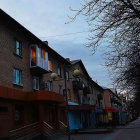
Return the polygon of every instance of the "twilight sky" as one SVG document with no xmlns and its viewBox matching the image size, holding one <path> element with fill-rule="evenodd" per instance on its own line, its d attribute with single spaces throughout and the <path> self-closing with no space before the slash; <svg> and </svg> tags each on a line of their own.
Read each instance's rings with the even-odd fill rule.
<svg viewBox="0 0 140 140">
<path fill-rule="evenodd" d="M 108 72 L 102 64 L 104 64 L 104 61 L 101 48 L 99 49 L 95 55 L 91 55 L 90 49 L 83 45 L 87 43 L 88 33 L 88 27 L 86 22 L 85 21 L 83 16 L 79 16 L 76 21 L 72 23 L 66 24 L 65 23 L 69 21 L 68 15 L 71 16 L 75 14 L 69 9 L 70 5 L 73 9 L 77 9 L 80 8 L 80 2 L 82 2 L 82 0 L 0 0 L 0 8 L 20 23 L 43 41 L 47 40 L 49 44 L 49 46 L 66 58 L 70 58 L 72 60 L 77 59 L 81 59 L 83 62 L 89 74 L 92 78 L 94 81 L 98 82 L 99 85 L 108 87 L 112 87 Z M 83 32 L 81 33 L 76 33 L 78 32 Z M 70 35 L 65 35 L 68 34 Z"/>
</svg>

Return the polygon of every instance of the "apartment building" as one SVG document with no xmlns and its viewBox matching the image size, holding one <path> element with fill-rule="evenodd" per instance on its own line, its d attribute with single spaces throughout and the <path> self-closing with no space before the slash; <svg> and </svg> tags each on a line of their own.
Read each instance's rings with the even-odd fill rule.
<svg viewBox="0 0 140 140">
<path fill-rule="evenodd" d="M 71 64 L 71 65 L 67 70 L 69 73 L 69 78 L 70 76 L 69 82 L 72 83 L 68 85 L 72 85 L 70 87 L 70 91 L 68 95 L 68 104 L 69 108 L 68 113 L 68 117 L 70 126 L 70 130 L 73 130 L 83 128 L 94 128 L 96 123 L 96 106 L 97 108 L 100 104 L 100 98 L 99 101 L 99 105 L 98 102 L 98 95 L 102 95 L 102 88 L 96 83 L 92 80 L 87 71 L 82 61 L 80 60 L 72 60 L 71 62 L 69 58 L 68 60 Z M 74 76 L 74 74 L 73 72 L 75 69 L 80 71 L 78 72 L 80 72 L 78 76 Z"/>
<path fill-rule="evenodd" d="M 60 119 L 59 104 L 65 102 L 65 98 L 61 93 L 62 89 L 60 88 L 64 86 L 64 81 L 56 88 L 54 90 L 52 84 L 56 84 L 50 78 L 51 73 L 59 71 L 60 77 L 57 79 L 63 78 L 63 74 L 61 75 L 61 70 L 64 65 L 70 65 L 70 63 L 60 55 L 48 46 L 47 42 L 43 42 L 34 35 L 24 27 L 0 9 L 0 18 L 2 19 L 0 22 L 0 125 L 0 138 L 4 137 L 8 137 L 16 135 L 20 133 L 28 133 L 25 131 L 30 130 L 29 133 L 43 133 L 47 127 L 51 127 L 57 129 L 60 127 L 59 122 Z M 58 89 L 61 92 L 58 95 Z"/>
<path fill-rule="evenodd" d="M 32 137 L 36 135 L 44 134 L 49 129 L 57 130 L 61 128 L 67 127 L 67 122 L 69 122 L 70 131 L 71 130 L 83 128 L 94 128 L 101 120 L 103 123 L 104 110 L 110 107 L 110 102 L 116 104 L 112 99 L 115 94 L 111 94 L 106 89 L 106 91 L 100 86 L 95 82 L 92 79 L 89 75 L 82 61 L 80 60 L 72 60 L 63 58 L 62 56 L 52 49 L 49 46 L 47 41 L 43 42 L 33 34 L 4 12 L 0 8 L 0 18 L 2 19 L 0 22 L 0 138 L 7 138 L 21 135 L 23 136 L 28 134 L 28 136 Z M 109 98 L 112 98 L 111 102 Z M 68 118 L 66 117 L 68 112 Z"/>
</svg>

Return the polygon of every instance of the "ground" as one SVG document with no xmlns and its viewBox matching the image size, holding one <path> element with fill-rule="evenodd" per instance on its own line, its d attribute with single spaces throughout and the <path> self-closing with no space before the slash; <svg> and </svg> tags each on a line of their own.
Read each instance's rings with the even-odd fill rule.
<svg viewBox="0 0 140 140">
<path fill-rule="evenodd" d="M 130 123 L 126 126 L 122 127 L 119 127 L 112 132 L 113 133 L 97 134 L 81 134 L 71 135 L 71 140 L 140 140 L 140 116 L 138 119 Z M 58 138 L 57 140 L 67 140 L 67 137 L 63 136 L 65 137 Z"/>
</svg>

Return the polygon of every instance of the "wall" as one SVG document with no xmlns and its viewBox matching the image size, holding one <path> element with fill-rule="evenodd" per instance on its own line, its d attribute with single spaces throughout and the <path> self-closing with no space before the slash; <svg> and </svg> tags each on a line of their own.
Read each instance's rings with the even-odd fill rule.
<svg viewBox="0 0 140 140">
<path fill-rule="evenodd" d="M 30 60 L 30 50 L 29 48 L 30 42 L 24 39 L 24 37 L 17 34 L 13 31 L 7 28 L 0 24 L 0 69 L 0 85 L 1 85 L 5 86 L 22 90 L 31 91 L 32 89 L 32 77 L 30 73 L 30 66 L 29 68 Z M 15 68 L 19 69 L 23 71 L 23 87 L 21 86 L 17 86 L 13 84 L 13 69 Z M 22 57 L 17 56 L 13 54 L 15 45 L 16 38 L 17 39 L 21 41 L 22 41 Z"/>
<path fill-rule="evenodd" d="M 111 107 L 111 103 L 110 92 L 109 90 L 104 90 L 104 94 L 103 98 L 104 102 L 104 108 L 107 107 Z"/>
</svg>

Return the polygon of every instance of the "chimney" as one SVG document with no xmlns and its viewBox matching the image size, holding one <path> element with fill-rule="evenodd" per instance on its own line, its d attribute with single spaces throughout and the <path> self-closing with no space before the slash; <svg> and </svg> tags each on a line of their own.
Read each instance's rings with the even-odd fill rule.
<svg viewBox="0 0 140 140">
<path fill-rule="evenodd" d="M 44 41 L 45 44 L 48 45 L 48 41 Z"/>
<path fill-rule="evenodd" d="M 70 58 L 66 58 L 66 60 L 70 62 Z"/>
</svg>

